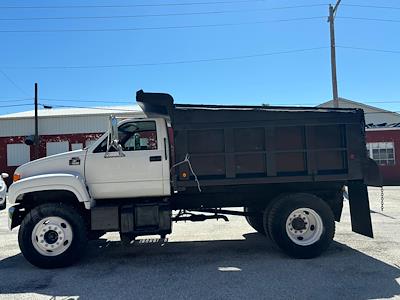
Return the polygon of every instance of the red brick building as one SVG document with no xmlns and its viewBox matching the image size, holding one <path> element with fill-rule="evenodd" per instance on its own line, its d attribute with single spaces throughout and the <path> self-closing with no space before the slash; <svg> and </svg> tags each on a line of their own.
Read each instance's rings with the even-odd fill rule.
<svg viewBox="0 0 400 300">
<path fill-rule="evenodd" d="M 366 131 L 367 149 L 369 156 L 375 160 L 378 163 L 383 179 L 385 185 L 400 185 L 400 114 L 392 112 L 346 99 L 340 98 L 339 103 L 339 107 L 346 108 L 360 108 L 364 110 L 366 123 Z M 333 107 L 333 101 L 328 101 L 328 102 L 321 104 L 322 107 Z"/>
</svg>

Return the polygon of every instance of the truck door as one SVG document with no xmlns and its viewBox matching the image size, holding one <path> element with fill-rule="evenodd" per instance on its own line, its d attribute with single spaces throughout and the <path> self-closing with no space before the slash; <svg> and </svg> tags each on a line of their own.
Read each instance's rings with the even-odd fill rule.
<svg viewBox="0 0 400 300">
<path fill-rule="evenodd" d="M 165 189 L 163 178 L 166 173 L 164 169 L 169 167 L 168 161 L 164 154 L 165 152 L 165 135 L 161 121 L 153 120 L 142 120 L 138 121 L 130 121 L 122 123 L 119 127 L 118 131 L 119 139 L 123 152 L 125 156 L 118 156 L 118 152 L 114 149 L 111 149 L 111 157 L 104 157 L 107 150 L 107 138 L 96 144 L 88 150 L 85 165 L 85 178 L 91 194 L 95 199 L 143 197 L 152 196 L 161 196 L 166 194 L 169 189 Z"/>
</svg>

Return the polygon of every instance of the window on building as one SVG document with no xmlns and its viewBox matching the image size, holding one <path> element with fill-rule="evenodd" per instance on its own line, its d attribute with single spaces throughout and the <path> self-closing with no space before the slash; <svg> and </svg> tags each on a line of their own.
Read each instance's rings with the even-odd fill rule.
<svg viewBox="0 0 400 300">
<path fill-rule="evenodd" d="M 376 161 L 378 165 L 389 165 L 387 166 L 395 165 L 395 154 L 394 143 L 392 142 L 378 142 L 374 143 L 369 143 L 367 144 L 367 148 L 369 152 L 369 156 Z"/>
<path fill-rule="evenodd" d="M 68 141 L 64 141 L 62 142 L 47 142 L 46 145 L 46 155 L 48 156 L 57 154 L 69 151 L 69 143 Z"/>
<path fill-rule="evenodd" d="M 30 161 L 30 147 L 26 145 L 21 143 L 22 144 L 7 144 L 7 164 L 10 168 L 11 167 L 19 166 Z"/>
</svg>

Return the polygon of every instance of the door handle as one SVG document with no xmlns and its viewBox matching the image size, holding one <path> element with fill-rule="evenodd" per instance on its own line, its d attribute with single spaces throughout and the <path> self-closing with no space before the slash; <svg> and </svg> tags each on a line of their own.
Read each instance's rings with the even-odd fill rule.
<svg viewBox="0 0 400 300">
<path fill-rule="evenodd" d="M 150 156 L 149 158 L 150 162 L 161 161 L 162 159 L 161 155 L 159 156 Z"/>
</svg>

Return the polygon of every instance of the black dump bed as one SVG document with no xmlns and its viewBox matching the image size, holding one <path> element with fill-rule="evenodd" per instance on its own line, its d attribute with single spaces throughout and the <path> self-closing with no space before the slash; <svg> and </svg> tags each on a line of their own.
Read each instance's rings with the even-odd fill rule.
<svg viewBox="0 0 400 300">
<path fill-rule="evenodd" d="M 138 102 L 149 117 L 161 116 L 169 120 L 173 129 L 174 143 L 173 155 L 175 163 L 182 162 L 188 154 L 192 167 L 203 187 L 211 186 L 297 182 L 335 181 L 344 183 L 350 180 L 363 180 L 367 177 L 364 173 L 369 163 L 366 152 L 365 142 L 364 117 L 363 111 L 359 109 L 339 109 L 307 107 L 239 106 L 194 105 L 174 104 L 171 96 L 167 94 L 149 93 L 140 91 L 136 94 Z M 176 189 L 196 188 L 197 184 L 188 164 L 184 163 L 172 169 Z"/>
</svg>

